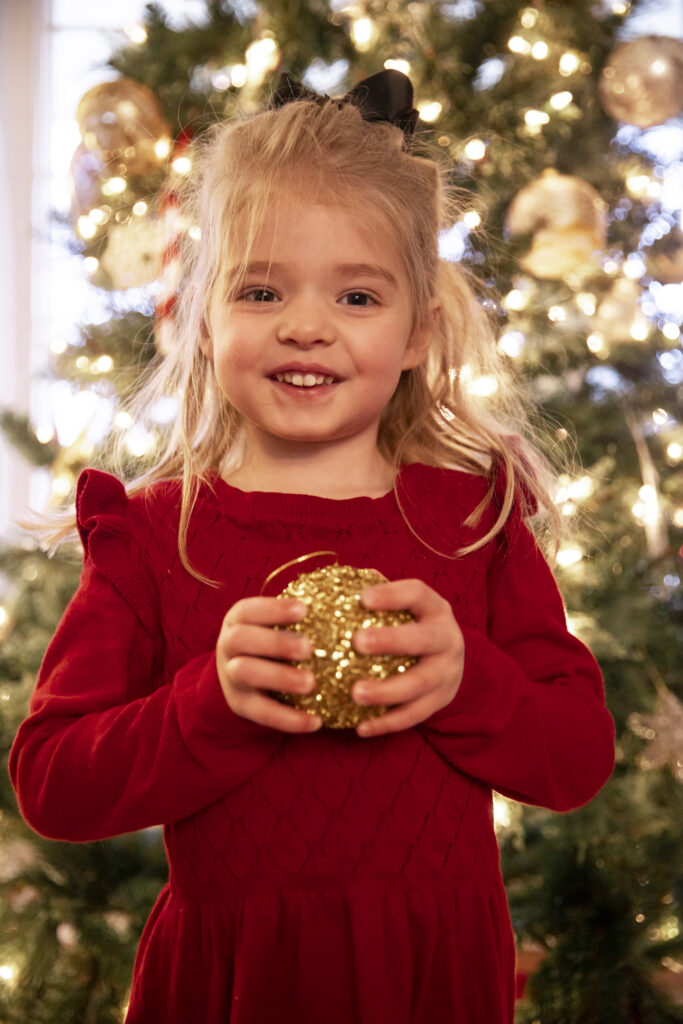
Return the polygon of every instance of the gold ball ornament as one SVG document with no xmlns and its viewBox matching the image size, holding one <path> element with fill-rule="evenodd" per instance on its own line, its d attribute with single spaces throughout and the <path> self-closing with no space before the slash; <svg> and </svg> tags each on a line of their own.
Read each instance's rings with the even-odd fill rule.
<svg viewBox="0 0 683 1024">
<path fill-rule="evenodd" d="M 170 150 L 171 130 L 163 115 L 159 99 L 146 85 L 130 79 L 123 78 L 99 84 L 85 93 L 78 105 L 76 115 L 84 145 L 99 156 L 111 174 L 122 172 L 134 176 L 146 174 L 160 166 Z M 157 148 L 160 142 L 169 143 L 168 147 Z"/>
<path fill-rule="evenodd" d="M 666 36 L 648 35 L 621 44 L 613 51 L 602 71 L 598 87 L 599 98 L 604 110 L 613 118 L 644 129 L 663 123 L 680 112 L 683 105 L 683 41 Z"/>
<path fill-rule="evenodd" d="M 404 672 L 418 660 L 414 657 L 393 655 L 369 655 L 356 652 L 352 644 L 353 635 L 358 629 L 390 625 L 414 621 L 414 616 L 408 611 L 367 610 L 361 603 L 361 594 L 367 588 L 387 581 L 379 571 L 335 564 L 300 575 L 281 592 L 281 597 L 297 599 L 309 604 L 309 612 L 303 620 L 281 628 L 301 633 L 311 641 L 314 653 L 310 659 L 290 663 L 298 667 L 312 671 L 316 679 L 315 691 L 305 695 L 296 695 L 279 692 L 275 695 L 285 703 L 321 717 L 324 725 L 331 728 L 353 728 L 365 719 L 377 717 L 387 710 L 387 706 L 359 706 L 353 701 L 350 691 L 354 683 L 365 678 L 385 678 Z"/>
<path fill-rule="evenodd" d="M 547 169 L 513 198 L 506 215 L 505 228 L 511 235 L 532 235 L 529 252 L 519 261 L 526 271 L 541 279 L 556 280 L 583 268 L 591 269 L 597 255 L 604 245 L 606 234 L 606 204 L 599 194 L 588 182 L 576 177 L 562 174 L 552 169 Z"/>
</svg>

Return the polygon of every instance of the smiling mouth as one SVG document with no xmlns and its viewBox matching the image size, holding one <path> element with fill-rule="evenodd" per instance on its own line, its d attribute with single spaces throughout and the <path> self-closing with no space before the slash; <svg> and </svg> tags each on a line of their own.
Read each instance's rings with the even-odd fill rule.
<svg viewBox="0 0 683 1024">
<path fill-rule="evenodd" d="M 315 373 L 303 373 L 294 371 L 288 372 L 279 373 L 273 374 L 273 379 L 281 383 L 292 385 L 296 387 L 309 388 L 337 383 L 336 377 Z"/>
</svg>

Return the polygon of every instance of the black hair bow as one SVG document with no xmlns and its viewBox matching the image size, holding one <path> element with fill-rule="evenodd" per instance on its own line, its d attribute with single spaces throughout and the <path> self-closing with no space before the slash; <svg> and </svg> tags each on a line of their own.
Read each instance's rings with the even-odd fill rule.
<svg viewBox="0 0 683 1024">
<path fill-rule="evenodd" d="M 401 72 L 391 69 L 387 69 L 373 75 L 359 83 L 343 97 L 340 102 L 348 102 L 358 107 L 363 118 L 370 122 L 388 122 L 400 128 L 408 140 L 414 135 L 419 116 L 418 111 L 413 108 L 413 89 L 409 78 Z M 311 101 L 321 104 L 327 101 L 328 97 L 309 90 L 291 75 L 285 72 L 281 75 L 270 103 L 270 108 L 278 108 L 290 102 L 301 100 Z"/>
</svg>

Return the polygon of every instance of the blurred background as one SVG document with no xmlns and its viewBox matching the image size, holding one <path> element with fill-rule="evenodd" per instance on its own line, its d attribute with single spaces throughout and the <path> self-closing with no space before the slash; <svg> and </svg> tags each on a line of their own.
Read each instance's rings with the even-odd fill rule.
<svg viewBox="0 0 683 1024">
<path fill-rule="evenodd" d="M 398 67 L 413 78 L 421 129 L 441 152 L 463 197 L 461 213 L 440 239 L 443 258 L 460 261 L 482 281 L 482 299 L 495 321 L 506 372 L 526 389 L 548 424 L 552 452 L 574 467 L 559 477 L 556 499 L 569 528 L 555 566 L 573 630 L 589 643 L 600 661 L 618 731 L 617 766 L 612 781 L 590 806 L 562 817 L 495 798 L 496 824 L 518 945 L 517 1024 L 664 1024 L 683 1019 L 681 912 L 683 725 L 680 661 L 682 608 L 683 462 L 681 321 L 683 317 L 683 10 L 678 0 L 459 0 L 455 3 L 358 0 L 174 0 L 96 4 L 81 0 L 0 0 L 0 358 L 0 744 L 3 760 L 26 708 L 43 651 L 79 576 L 79 552 L 66 547 L 51 560 L 13 522 L 28 507 L 55 507 L 68 500 L 84 465 L 106 465 L 110 439 L 123 433 L 133 476 L 152 458 L 177 407 L 172 395 L 135 422 L 125 406 L 135 384 L 172 347 L 179 236 L 201 237 L 179 208 L 174 185 L 191 168 L 193 140 L 215 119 L 258 110 L 281 69 L 319 91 L 338 96 L 381 67 Z M 4 770 L 0 779 L 0 1021 L 4 1024 L 106 1024 L 124 1019 L 134 946 L 166 870 L 159 830 L 83 846 L 44 842 L 22 825 Z M 472 401 L 494 404 L 500 382 L 470 366 L 466 372 Z"/>
</svg>

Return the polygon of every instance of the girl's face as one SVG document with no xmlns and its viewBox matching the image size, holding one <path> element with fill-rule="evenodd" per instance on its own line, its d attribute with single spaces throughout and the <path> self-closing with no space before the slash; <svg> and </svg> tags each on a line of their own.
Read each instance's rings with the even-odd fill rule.
<svg viewBox="0 0 683 1024">
<path fill-rule="evenodd" d="M 204 350 L 213 361 L 218 384 L 233 407 L 241 413 L 246 427 L 247 455 L 258 449 L 274 454 L 305 454 L 307 447 L 334 444 L 361 456 L 366 451 L 376 454 L 379 419 L 395 390 L 402 371 L 420 363 L 430 340 L 427 328 L 414 330 L 411 291 L 405 268 L 388 231 L 378 232 L 376 226 L 337 207 L 286 199 L 274 205 L 253 245 L 246 275 L 237 291 L 231 295 L 231 267 L 214 289 L 209 312 L 209 336 Z"/>
</svg>

